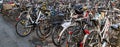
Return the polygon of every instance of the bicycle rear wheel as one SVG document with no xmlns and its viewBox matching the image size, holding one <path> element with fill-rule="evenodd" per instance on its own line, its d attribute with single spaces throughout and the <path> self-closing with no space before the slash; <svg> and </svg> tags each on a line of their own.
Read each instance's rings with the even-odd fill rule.
<svg viewBox="0 0 120 47">
<path fill-rule="evenodd" d="M 78 26 L 74 26 L 72 27 L 71 27 L 67 29 L 68 33 L 70 33 L 72 30 L 72 34 L 69 34 L 70 35 L 68 39 L 66 40 L 68 41 L 66 45 L 66 47 L 78 47 L 78 43 L 82 41 L 83 39 L 84 33 L 80 27 Z"/>
<path fill-rule="evenodd" d="M 18 21 L 15 26 L 16 32 L 19 36 L 23 37 L 27 36 L 31 33 L 32 27 L 33 26 L 26 27 L 26 24 L 30 25 L 28 24 L 30 24 L 29 20 L 27 23 L 26 21 L 28 20 L 24 19 L 22 19 Z"/>
<path fill-rule="evenodd" d="M 36 31 L 38 31 L 36 33 L 38 37 L 43 39 L 47 38 L 51 35 L 52 31 L 51 32 L 52 27 L 49 22 L 50 21 L 44 20 L 46 21 L 41 21 L 41 22 Z"/>
</svg>

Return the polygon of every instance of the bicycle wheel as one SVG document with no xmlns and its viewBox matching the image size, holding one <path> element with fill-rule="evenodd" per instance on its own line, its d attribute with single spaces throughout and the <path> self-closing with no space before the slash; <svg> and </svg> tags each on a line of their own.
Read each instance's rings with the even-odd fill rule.
<svg viewBox="0 0 120 47">
<path fill-rule="evenodd" d="M 59 36 L 59 35 L 63 28 L 61 27 L 63 26 L 57 26 L 53 28 L 52 41 L 55 46 L 60 46 L 65 42 L 67 38 L 67 34 L 66 31 L 61 35 L 63 36 Z"/>
<path fill-rule="evenodd" d="M 72 33 L 71 37 L 67 39 L 69 41 L 67 43 L 68 47 L 77 47 L 79 42 L 81 42 L 83 39 L 84 34 L 85 35 L 82 29 L 78 26 L 74 26 L 69 28 L 66 30 L 70 33 L 69 31 L 72 31 Z"/>
<path fill-rule="evenodd" d="M 48 21 L 46 19 L 45 21 L 41 21 L 41 22 L 36 31 L 38 32 L 36 32 L 38 37 L 41 38 L 45 39 L 46 38 L 50 36 L 52 32 L 52 30 L 51 32 L 52 27 Z"/>
<path fill-rule="evenodd" d="M 16 27 L 16 32 L 19 36 L 23 37 L 28 36 L 31 32 L 32 28 L 31 30 L 32 26 L 29 26 L 30 22 L 28 22 L 30 21 L 26 22 L 27 20 L 26 19 L 22 19 L 20 20 L 16 23 L 15 29 Z M 27 28 L 26 26 L 27 23 Z"/>
<path fill-rule="evenodd" d="M 92 31 L 87 38 L 85 42 L 85 45 L 83 46 L 88 47 L 101 47 L 101 39 L 99 35 L 96 31 Z"/>
</svg>

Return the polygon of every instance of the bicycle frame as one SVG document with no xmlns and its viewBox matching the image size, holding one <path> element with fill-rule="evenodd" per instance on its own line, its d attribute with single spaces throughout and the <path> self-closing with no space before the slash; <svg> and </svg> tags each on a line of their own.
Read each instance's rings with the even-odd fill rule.
<svg viewBox="0 0 120 47">
<path fill-rule="evenodd" d="M 101 37 L 101 41 L 103 41 L 103 43 L 102 47 L 105 47 L 107 42 L 105 41 L 104 40 L 104 39 L 108 41 L 109 37 L 109 29 L 111 25 L 110 26 L 110 22 L 108 18 L 106 18 L 105 24 L 101 32 L 99 33 Z M 103 33 L 103 34 L 102 35 L 102 33 Z"/>
<path fill-rule="evenodd" d="M 27 19 L 28 19 L 33 23 L 38 24 L 40 22 L 38 22 L 40 18 L 42 13 L 41 12 L 40 10 L 36 20 L 34 22 L 29 13 L 27 15 Z"/>
<path fill-rule="evenodd" d="M 108 37 L 108 35 L 110 24 L 108 19 L 106 19 L 105 24 L 102 30 L 103 31 L 97 31 L 100 36 L 101 40 L 100 38 L 101 42 L 103 42 L 103 43 L 102 47 L 105 47 L 107 43 L 107 42 L 103 40 L 108 40 L 109 35 Z M 81 42 L 83 42 L 83 46 L 84 46 L 84 42 L 86 42 L 86 38 L 87 38 L 89 34 L 86 34 L 84 37 L 83 41 Z M 94 29 L 89 31 L 91 34 L 92 31 L 96 31 Z M 94 43 L 88 45 L 93 46 Z M 97 43 L 99 42 L 94 42 Z M 102 35 L 102 33 L 103 33 L 103 34 Z"/>
<path fill-rule="evenodd" d="M 98 29 L 98 31 L 97 31 L 100 36 L 101 40 L 100 38 L 101 42 L 103 42 L 103 43 L 102 47 L 105 47 L 108 42 L 105 42 L 108 41 L 109 37 L 109 29 L 111 25 L 111 23 L 108 18 L 109 17 L 105 17 L 105 19 L 104 17 L 105 23 L 102 30 L 101 31 L 99 26 Z M 106 41 L 104 41 L 105 39 Z"/>
<path fill-rule="evenodd" d="M 33 24 L 39 24 L 40 17 L 43 18 L 41 15 L 43 15 L 44 16 L 41 11 L 37 11 L 38 15 L 37 14 L 37 18 L 34 22 L 33 20 L 31 16 L 30 17 L 30 12 L 32 9 L 33 8 L 29 8 L 28 11 L 23 11 L 18 18 L 19 20 L 21 18 L 22 14 L 27 13 L 27 15 L 25 16 L 27 19 L 26 23 L 29 21 Z M 26 25 L 26 27 L 28 27 L 27 24 Z M 38 7 L 37 6 L 37 8 L 38 8 Z"/>
<path fill-rule="evenodd" d="M 69 19 L 71 20 L 64 20 L 64 24 L 63 22 L 61 25 L 63 28 L 59 35 L 58 41 L 59 40 L 60 40 L 61 37 L 65 30 L 71 26 L 73 26 L 77 23 L 73 22 L 73 18 Z M 76 19 L 74 20 L 79 21 L 85 18 L 78 18 L 80 19 Z M 71 18 L 73 14 L 72 11 L 70 16 Z"/>
<path fill-rule="evenodd" d="M 99 30 L 98 32 L 100 36 L 101 40 L 102 43 L 103 41 L 103 43 L 102 47 L 105 47 L 107 44 L 109 40 L 109 31 L 110 33 L 109 29 L 112 24 L 109 19 L 109 16 L 107 16 L 104 18 L 105 22 L 105 23 L 102 30 L 101 31 Z M 108 13 L 108 11 L 106 11 L 105 15 L 109 14 Z M 100 28 L 99 27 L 99 29 L 100 29 Z M 105 40 L 107 41 L 104 41 Z"/>
<path fill-rule="evenodd" d="M 84 43 L 85 43 L 88 36 L 92 31 L 97 31 L 98 35 L 100 35 L 101 39 L 100 39 L 102 43 L 103 40 L 104 42 L 103 43 L 102 47 L 105 47 L 107 43 L 106 40 L 105 42 L 104 39 L 109 40 L 107 39 L 108 37 L 109 29 L 111 25 L 111 24 L 108 18 L 106 16 L 105 18 L 105 23 L 102 30 L 101 31 L 99 26 L 98 29 L 88 30 L 90 31 L 83 31 L 87 34 L 86 35 L 85 34 L 83 41 L 79 44 L 83 44 L 80 46 L 84 47 Z M 94 42 L 93 44 L 90 44 L 88 45 L 93 46 Z M 102 21 L 100 20 L 99 20 L 100 22 Z M 95 43 L 97 43 L 96 41 Z M 107 13 L 106 12 L 106 14 L 107 14 Z M 85 26 L 84 25 L 84 27 L 85 27 Z M 89 33 L 87 33 L 87 32 L 88 32 Z"/>
<path fill-rule="evenodd" d="M 73 26 L 71 21 L 72 19 L 70 21 L 66 21 L 62 24 L 61 25 L 63 28 L 59 35 L 59 37 L 58 39 L 59 41 L 63 33 L 68 27 Z"/>
</svg>

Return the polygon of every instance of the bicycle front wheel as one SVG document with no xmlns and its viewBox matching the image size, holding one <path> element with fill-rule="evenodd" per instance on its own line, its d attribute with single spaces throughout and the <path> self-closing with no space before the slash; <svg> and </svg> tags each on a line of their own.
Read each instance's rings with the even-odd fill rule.
<svg viewBox="0 0 120 47">
<path fill-rule="evenodd" d="M 16 32 L 19 36 L 23 37 L 28 36 L 31 32 L 32 28 L 31 30 L 32 27 L 28 26 L 29 27 L 25 27 L 26 24 L 30 24 L 30 22 L 25 22 L 28 20 L 24 19 L 19 20 L 16 24 L 15 29 L 16 27 Z"/>
<path fill-rule="evenodd" d="M 85 45 L 83 46 L 88 47 L 101 47 L 101 39 L 98 33 L 96 32 L 98 31 L 92 31 L 87 38 L 85 42 Z"/>
<path fill-rule="evenodd" d="M 60 37 L 59 35 L 63 28 L 62 26 L 56 26 L 55 28 L 54 26 L 52 37 L 53 44 L 57 46 L 60 46 L 66 41 L 67 37 L 67 33 L 65 31 Z"/>
</svg>

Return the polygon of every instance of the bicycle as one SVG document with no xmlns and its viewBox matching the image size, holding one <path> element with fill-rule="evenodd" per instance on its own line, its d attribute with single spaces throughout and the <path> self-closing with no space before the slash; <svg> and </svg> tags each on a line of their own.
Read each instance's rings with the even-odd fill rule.
<svg viewBox="0 0 120 47">
<path fill-rule="evenodd" d="M 19 36 L 24 37 L 30 34 L 32 30 L 35 30 L 37 26 L 38 27 L 40 23 L 39 19 L 40 21 L 41 17 L 43 19 L 45 19 L 44 15 L 40 12 L 42 11 L 38 11 L 39 13 L 39 14 L 35 20 L 31 14 L 30 16 L 31 9 L 33 8 L 29 8 L 28 12 L 27 10 L 26 13 L 21 16 L 25 16 L 23 17 L 17 22 L 15 28 L 16 26 L 16 32 Z M 19 33 L 21 32 L 17 29 L 23 30 L 24 29 L 27 30 L 22 33 Z M 20 29 L 19 24 L 24 27 L 23 28 L 23 29 Z"/>
<path fill-rule="evenodd" d="M 109 34 L 110 36 L 110 29 L 111 23 L 109 19 L 109 16 L 107 16 L 104 18 L 104 22 L 103 20 L 104 24 L 102 26 L 100 23 L 100 26 L 97 26 L 97 30 L 95 30 L 91 31 L 89 35 L 88 35 L 86 40 L 85 41 L 86 45 L 92 47 L 97 47 L 95 46 L 102 47 L 110 47 L 111 45 L 109 40 L 110 38 Z"/>
<path fill-rule="evenodd" d="M 55 46 L 56 45 L 56 46 L 61 46 L 66 41 L 66 39 L 71 38 L 70 36 L 72 35 L 70 32 L 73 32 L 74 33 L 77 32 L 77 34 L 75 34 L 77 36 L 77 34 L 79 34 L 81 31 L 74 31 L 74 32 L 72 31 L 69 32 L 69 28 L 71 28 L 71 27 L 75 27 L 77 24 L 79 24 L 78 22 L 75 22 L 75 21 L 80 21 L 86 18 L 87 16 L 83 18 L 79 18 L 79 19 L 73 19 L 73 18 L 70 19 L 70 20 L 64 20 L 64 22 L 61 25 L 59 25 L 54 28 L 53 31 L 54 33 L 52 34 L 52 40 Z M 70 17 L 72 17 L 73 13 L 71 13 Z M 79 30 L 83 28 L 79 28 Z M 88 14 L 87 12 L 85 15 Z M 70 39 L 68 41 L 67 43 L 69 42 Z M 79 27 L 79 25 L 77 27 Z M 57 39 L 56 41 L 55 39 Z M 78 29 L 75 29 L 78 30 Z M 72 11 L 72 10 L 71 10 Z M 82 24 L 82 23 L 81 23 Z M 58 28 L 59 28 L 59 29 Z M 58 29 L 58 30 L 57 29 Z M 69 45 L 69 44 L 68 44 Z"/>
</svg>

